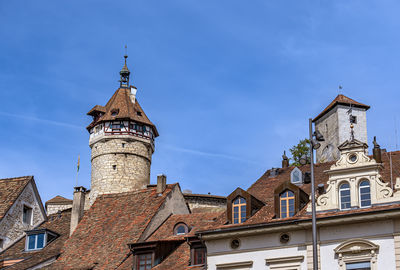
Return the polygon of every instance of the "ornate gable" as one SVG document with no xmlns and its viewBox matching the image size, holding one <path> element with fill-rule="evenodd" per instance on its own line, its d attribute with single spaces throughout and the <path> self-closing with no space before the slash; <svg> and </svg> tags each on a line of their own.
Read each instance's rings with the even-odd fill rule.
<svg viewBox="0 0 400 270">
<path fill-rule="evenodd" d="M 317 211 L 336 210 L 341 209 L 339 188 L 344 184 L 347 184 L 351 194 L 345 196 L 350 196 L 349 202 L 350 206 L 345 210 L 366 207 L 361 205 L 360 183 L 369 184 L 369 191 L 370 201 L 369 206 L 389 202 L 400 201 L 400 192 L 393 192 L 388 183 L 382 182 L 380 172 L 382 168 L 382 164 L 378 163 L 367 155 L 368 145 L 355 139 L 350 141 L 346 141 L 338 147 L 340 151 L 340 159 L 328 170 L 324 172 L 329 175 L 328 186 L 326 192 L 320 195 L 317 200 Z"/>
</svg>

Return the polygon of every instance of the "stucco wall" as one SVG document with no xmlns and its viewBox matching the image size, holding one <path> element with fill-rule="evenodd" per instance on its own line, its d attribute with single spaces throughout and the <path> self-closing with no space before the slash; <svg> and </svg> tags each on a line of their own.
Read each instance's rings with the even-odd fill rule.
<svg viewBox="0 0 400 270">
<path fill-rule="evenodd" d="M 32 229 L 41 224 L 45 219 L 40 207 L 39 202 L 36 196 L 31 183 L 29 182 L 18 198 L 0 222 L 0 238 L 4 239 L 4 244 L 3 249 L 7 248 L 26 234 L 24 231 Z M 27 224 L 23 223 L 22 217 L 23 209 L 24 204 L 32 208 L 32 225 Z"/>
<path fill-rule="evenodd" d="M 279 240 L 280 233 L 263 234 L 252 236 L 240 237 L 241 245 L 237 250 L 230 247 L 230 242 L 233 238 L 226 239 L 210 240 L 206 240 L 208 269 L 215 270 L 217 264 L 237 262 L 253 261 L 253 267 L 249 269 L 270 269 L 264 260 L 268 259 L 286 257 L 304 256 L 304 260 L 301 264 L 301 269 L 307 269 L 307 261 L 312 262 L 312 252 L 309 253 L 309 258 L 307 258 L 307 249 L 306 245 L 311 245 L 311 230 L 290 231 L 290 241 L 286 244 L 281 244 Z M 379 246 L 377 258 L 377 269 L 396 270 L 395 253 L 395 244 L 393 235 L 395 231 L 396 226 L 391 219 L 379 221 L 351 224 L 320 227 L 318 231 L 320 242 L 319 254 L 321 261 L 321 269 L 339 269 L 339 262 L 334 250 L 341 244 L 352 239 L 365 239 Z"/>
</svg>

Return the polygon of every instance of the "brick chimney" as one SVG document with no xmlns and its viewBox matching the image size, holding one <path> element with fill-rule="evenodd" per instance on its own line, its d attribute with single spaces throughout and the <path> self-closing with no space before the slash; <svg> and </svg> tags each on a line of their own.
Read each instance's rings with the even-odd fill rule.
<svg viewBox="0 0 400 270">
<path fill-rule="evenodd" d="M 282 168 L 286 168 L 289 167 L 289 159 L 286 155 L 286 151 L 284 151 L 284 154 L 282 156 Z"/>
<path fill-rule="evenodd" d="M 380 146 L 377 142 L 376 140 L 376 136 L 374 136 L 373 145 L 374 143 L 373 154 L 373 159 L 378 163 L 382 163 L 381 150 Z"/>
<path fill-rule="evenodd" d="M 167 179 L 166 175 L 162 174 L 157 176 L 157 193 L 162 193 L 166 188 L 166 177 Z"/>
<path fill-rule="evenodd" d="M 70 231 L 70 237 L 74 231 L 75 230 L 83 215 L 84 211 L 85 200 L 86 190 L 83 186 L 79 186 L 74 188 L 74 192 L 73 199 L 71 216 Z"/>
</svg>

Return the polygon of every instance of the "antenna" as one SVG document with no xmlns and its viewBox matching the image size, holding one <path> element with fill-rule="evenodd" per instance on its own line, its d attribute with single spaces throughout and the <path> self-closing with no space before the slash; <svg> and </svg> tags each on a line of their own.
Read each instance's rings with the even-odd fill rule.
<svg viewBox="0 0 400 270">
<path fill-rule="evenodd" d="M 341 90 L 344 88 L 340 85 L 338 87 L 338 94 L 341 94 Z"/>
<path fill-rule="evenodd" d="M 399 149 L 398 148 L 398 140 L 397 129 L 397 125 L 396 116 L 394 116 L 394 125 L 395 131 L 394 129 L 395 133 L 395 148 L 396 146 L 395 150 Z"/>
<path fill-rule="evenodd" d="M 127 45 L 125 43 L 125 55 L 127 55 Z"/>
</svg>

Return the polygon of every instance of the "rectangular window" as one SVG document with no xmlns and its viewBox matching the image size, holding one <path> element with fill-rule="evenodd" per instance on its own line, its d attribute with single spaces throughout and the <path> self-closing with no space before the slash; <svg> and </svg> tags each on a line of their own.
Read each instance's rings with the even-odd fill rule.
<svg viewBox="0 0 400 270">
<path fill-rule="evenodd" d="M 369 270 L 371 269 L 370 262 L 359 262 L 357 263 L 350 263 L 346 264 L 346 270 Z"/>
<path fill-rule="evenodd" d="M 357 117 L 352 115 L 350 115 L 350 123 L 353 124 L 357 124 Z"/>
<path fill-rule="evenodd" d="M 141 254 L 137 255 L 137 270 L 148 270 L 152 268 L 152 253 L 147 253 L 145 254 Z"/>
<path fill-rule="evenodd" d="M 23 223 L 31 225 L 32 223 L 32 208 L 25 205 L 23 207 Z"/>
<path fill-rule="evenodd" d="M 202 247 L 200 248 L 194 248 L 193 253 L 193 261 L 192 265 L 198 265 L 205 264 L 206 252 L 206 248 Z"/>
<path fill-rule="evenodd" d="M 28 235 L 27 238 L 26 250 L 35 250 L 42 249 L 45 245 L 45 233 L 39 233 L 41 234 L 36 234 Z"/>
</svg>

